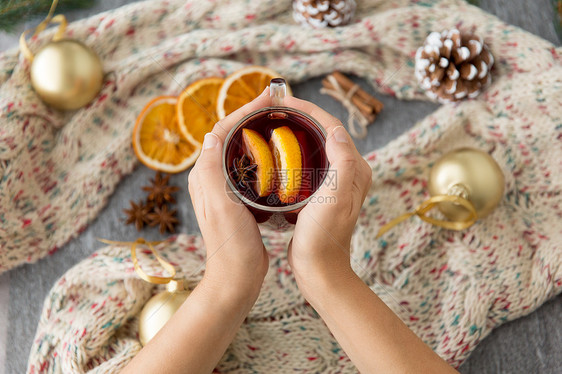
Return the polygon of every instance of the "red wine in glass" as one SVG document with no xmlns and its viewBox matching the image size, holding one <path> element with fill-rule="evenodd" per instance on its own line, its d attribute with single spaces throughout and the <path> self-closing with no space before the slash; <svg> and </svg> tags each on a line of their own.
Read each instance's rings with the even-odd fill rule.
<svg viewBox="0 0 562 374">
<path fill-rule="evenodd" d="M 227 135 L 223 149 L 223 169 L 229 191 L 246 205 L 254 215 L 258 223 L 267 223 L 267 226 L 279 229 L 286 228 L 295 223 L 299 211 L 313 198 L 313 194 L 325 180 L 329 165 L 325 151 L 326 133 L 324 129 L 314 118 L 299 110 L 282 105 L 286 89 L 285 80 L 276 78 L 271 81 L 270 90 L 273 106 L 260 109 L 242 118 Z M 256 181 L 259 175 L 261 180 L 268 176 L 257 168 L 270 163 L 259 165 L 244 139 L 244 133 L 255 132 L 252 136 L 268 144 L 275 167 L 270 171 L 273 175 L 270 189 L 261 189 L 261 194 L 257 192 Z M 293 160 L 293 169 L 282 169 L 279 154 L 272 141 L 275 132 L 284 136 L 292 145 L 299 144 L 291 149 L 293 154 L 286 154 L 281 156 Z M 291 198 L 287 199 L 281 192 L 287 181 L 293 187 Z M 294 167 L 294 162 L 298 162 L 298 167 Z M 298 180 L 296 188 L 293 180 Z"/>
</svg>

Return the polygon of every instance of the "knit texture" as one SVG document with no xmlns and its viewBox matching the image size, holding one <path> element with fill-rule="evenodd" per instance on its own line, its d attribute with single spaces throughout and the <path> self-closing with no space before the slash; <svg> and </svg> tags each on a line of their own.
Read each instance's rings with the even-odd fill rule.
<svg viewBox="0 0 562 374">
<path fill-rule="evenodd" d="M 359 275 L 431 348 L 456 367 L 495 326 L 531 312 L 562 289 L 561 249 L 562 89 L 561 49 L 458 0 L 394 1 L 361 0 L 355 22 L 343 28 L 314 30 L 295 25 L 290 15 L 290 1 L 214 1 L 154 0 L 125 7 L 69 25 L 69 34 L 96 49 L 107 73 L 104 89 L 93 103 L 73 114 L 64 115 L 45 107 L 29 87 L 29 65 L 13 51 L 0 56 L 1 107 L 0 148 L 0 271 L 40 258 L 72 237 L 97 214 L 121 177 L 132 170 L 134 159 L 129 141 L 135 116 L 149 99 L 161 94 L 178 94 L 185 85 L 204 76 L 223 76 L 249 63 L 273 67 L 293 82 L 338 70 L 360 75 L 382 92 L 404 99 L 422 99 L 426 96 L 416 83 L 413 58 L 429 32 L 453 28 L 470 30 L 483 37 L 496 59 L 492 86 L 475 100 L 442 107 L 384 148 L 365 156 L 373 170 L 373 185 L 366 200 L 352 242 L 352 266 Z M 29 360 L 29 373 L 117 372 L 139 351 L 136 316 L 156 288 L 136 278 L 127 249 L 107 246 L 72 269 L 58 281 L 46 300 Z M 221 372 L 356 372 L 354 367 L 323 323 L 298 292 L 284 252 L 291 233 L 262 232 L 271 257 L 269 272 L 257 303 L 217 368 Z M 506 177 L 506 193 L 495 212 L 463 232 L 444 231 L 413 217 L 378 240 L 374 238 L 379 227 L 398 214 L 410 210 L 429 197 L 426 189 L 428 168 L 444 153 L 462 146 L 471 146 L 488 151 L 498 162 Z M 200 279 L 205 261 L 200 237 L 181 235 L 158 247 L 162 254 L 175 264 L 192 287 Z M 47 32 L 31 45 L 33 50 L 50 38 Z"/>
</svg>

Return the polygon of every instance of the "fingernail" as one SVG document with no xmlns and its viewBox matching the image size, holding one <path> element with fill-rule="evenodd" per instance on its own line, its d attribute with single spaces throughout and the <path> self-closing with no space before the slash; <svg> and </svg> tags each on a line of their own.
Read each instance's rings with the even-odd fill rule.
<svg viewBox="0 0 562 374">
<path fill-rule="evenodd" d="M 214 148 L 218 143 L 218 139 L 216 135 L 212 133 L 207 133 L 204 138 L 203 147 L 204 150 Z"/>
<path fill-rule="evenodd" d="M 266 87 L 258 97 L 261 97 L 265 95 L 269 88 L 269 87 L 270 86 Z"/>
<path fill-rule="evenodd" d="M 348 143 L 348 137 L 346 133 L 346 131 L 344 127 L 340 125 L 340 126 L 335 127 L 333 131 L 333 135 L 337 143 Z"/>
</svg>

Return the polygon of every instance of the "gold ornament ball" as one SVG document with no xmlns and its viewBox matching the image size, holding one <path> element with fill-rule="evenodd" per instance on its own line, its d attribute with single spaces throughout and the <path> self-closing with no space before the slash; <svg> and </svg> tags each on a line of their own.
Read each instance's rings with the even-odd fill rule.
<svg viewBox="0 0 562 374">
<path fill-rule="evenodd" d="M 167 290 L 157 294 L 150 299 L 145 305 L 139 317 L 139 340 L 144 347 L 159 331 L 180 307 L 191 292 L 185 289 L 181 280 L 172 280 L 167 286 Z"/>
<path fill-rule="evenodd" d="M 39 51 L 34 58 L 31 67 L 31 84 L 40 97 L 48 104 L 58 109 L 65 110 L 72 110 L 77 109 L 89 103 L 100 91 L 103 81 L 103 68 L 100 60 L 93 50 L 78 41 L 69 39 L 50 42 Z"/>
<path fill-rule="evenodd" d="M 428 189 L 432 196 L 441 195 L 458 195 L 470 201 L 474 206 L 479 219 L 484 217 L 490 213 L 502 199 L 504 191 L 504 176 L 498 164 L 488 153 L 472 148 L 461 148 L 445 155 L 434 164 L 430 171 Z M 469 216 L 469 212 L 461 206 L 446 202 L 440 203 L 438 207 L 449 220 L 456 221 L 463 221 Z"/>
</svg>

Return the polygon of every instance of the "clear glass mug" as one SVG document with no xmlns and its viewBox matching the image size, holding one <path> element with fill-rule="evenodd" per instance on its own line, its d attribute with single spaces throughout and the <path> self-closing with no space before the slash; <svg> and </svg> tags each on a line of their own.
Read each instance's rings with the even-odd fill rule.
<svg viewBox="0 0 562 374">
<path fill-rule="evenodd" d="M 270 81 L 270 96 L 272 100 L 272 106 L 257 110 L 245 116 L 228 133 L 223 146 L 223 171 L 227 184 L 227 191 L 244 203 L 260 224 L 273 229 L 286 229 L 295 224 L 299 213 L 305 205 L 315 198 L 314 194 L 324 181 L 328 172 L 329 165 L 325 151 L 326 132 L 322 125 L 311 116 L 299 110 L 282 105 L 286 94 L 286 82 L 280 78 L 275 78 Z M 264 197 L 259 197 L 255 194 L 251 196 L 237 186 L 236 177 L 233 172 L 236 164 L 240 159 L 242 154 L 248 154 L 244 149 L 242 137 L 242 130 L 248 128 L 257 131 L 268 144 L 272 132 L 276 128 L 286 126 L 292 130 L 299 143 L 301 154 L 301 171 L 289 170 L 275 170 L 275 185 L 280 186 L 286 178 L 286 173 L 293 172 L 300 176 L 300 188 L 297 196 L 289 203 L 282 203 L 276 194 L 281 193 L 275 191 Z M 279 156 L 272 150 L 275 158 Z"/>
</svg>

